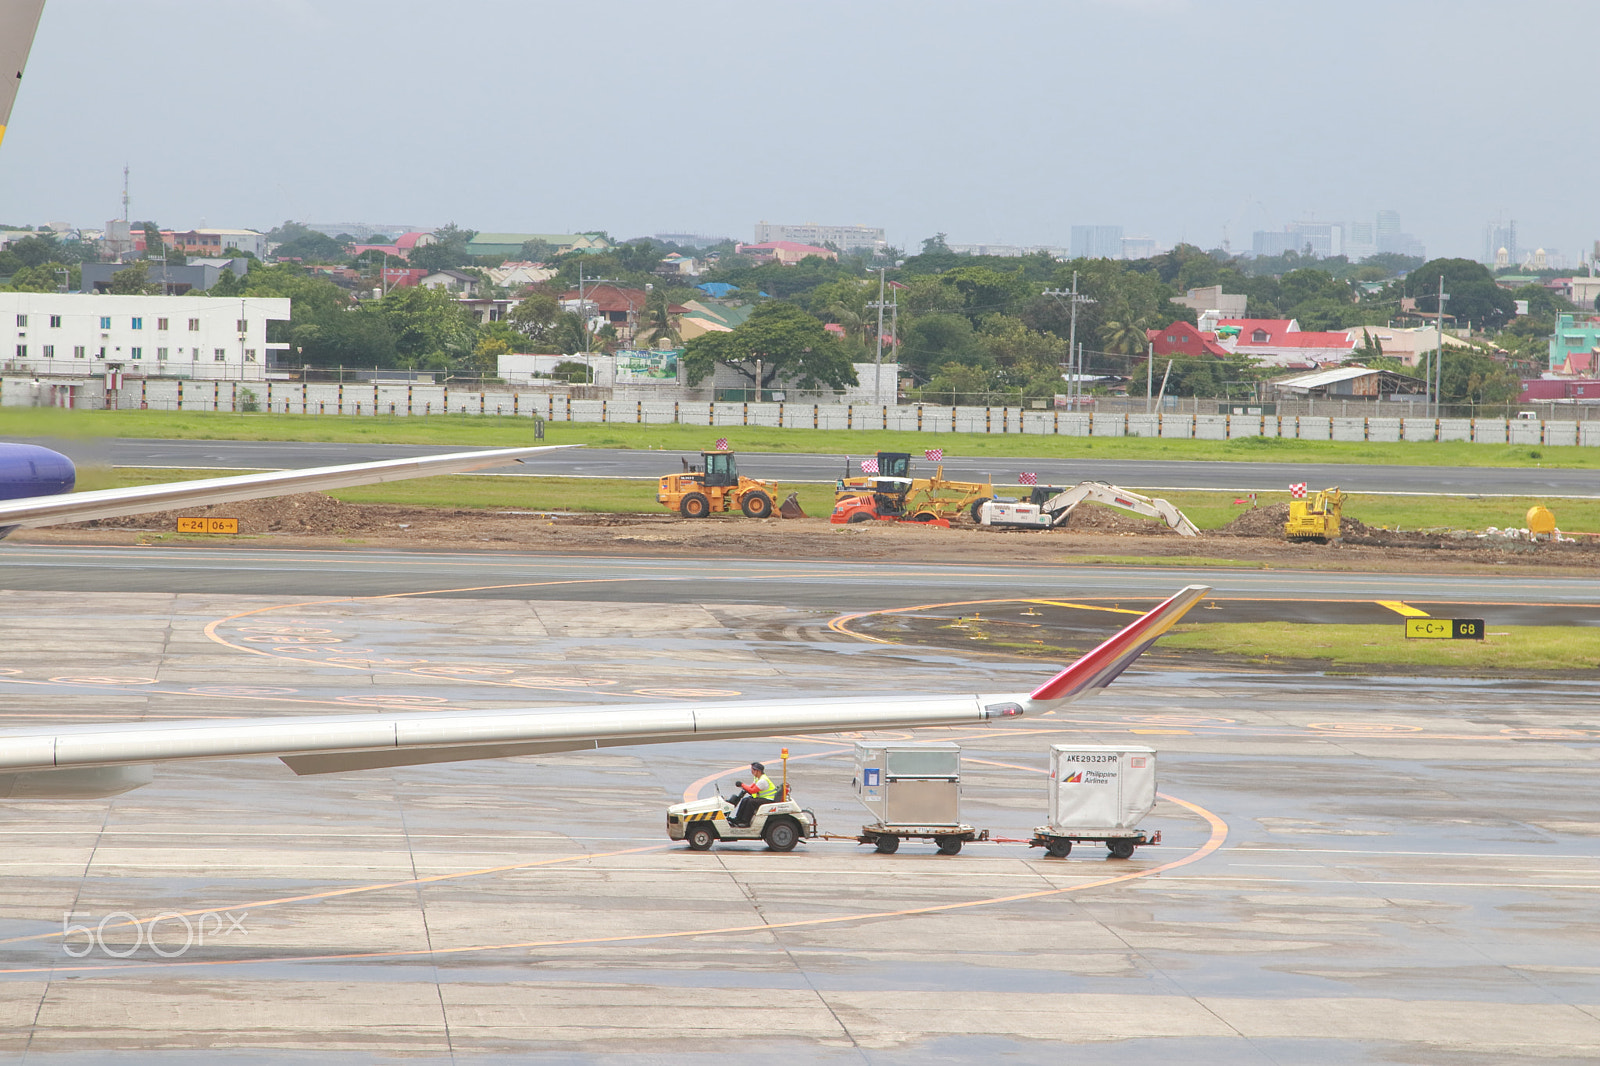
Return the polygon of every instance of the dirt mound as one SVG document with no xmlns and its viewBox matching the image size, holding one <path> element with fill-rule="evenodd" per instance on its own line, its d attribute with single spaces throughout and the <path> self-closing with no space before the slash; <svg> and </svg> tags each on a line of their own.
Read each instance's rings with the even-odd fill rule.
<svg viewBox="0 0 1600 1066">
<path fill-rule="evenodd" d="M 1216 531 L 1216 535 L 1283 538 L 1285 524 L 1289 514 L 1289 504 L 1279 504 L 1262 507 L 1256 507 L 1243 512 L 1227 525 Z"/>
<path fill-rule="evenodd" d="M 1073 510 L 1066 525 L 1069 532 L 1123 535 L 1164 536 L 1177 536 L 1176 532 L 1163 523 L 1091 503 L 1083 503 Z"/>
<path fill-rule="evenodd" d="M 76 524 L 76 528 L 128 528 L 173 531 L 179 517 L 237 518 L 240 533 L 255 534 L 274 532 L 337 534 L 353 529 L 371 528 L 360 507 L 345 504 L 316 492 L 296 495 L 109 518 Z"/>
</svg>

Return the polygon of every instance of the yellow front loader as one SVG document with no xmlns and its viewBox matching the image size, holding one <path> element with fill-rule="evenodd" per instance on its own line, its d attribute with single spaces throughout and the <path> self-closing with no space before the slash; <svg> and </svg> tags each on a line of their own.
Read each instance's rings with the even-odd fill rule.
<svg viewBox="0 0 1600 1066">
<path fill-rule="evenodd" d="M 1336 487 L 1315 493 L 1314 498 L 1290 500 L 1289 515 L 1285 525 L 1285 536 L 1288 541 L 1306 541 L 1318 543 L 1338 543 L 1341 539 L 1341 511 L 1345 495 Z"/>
</svg>

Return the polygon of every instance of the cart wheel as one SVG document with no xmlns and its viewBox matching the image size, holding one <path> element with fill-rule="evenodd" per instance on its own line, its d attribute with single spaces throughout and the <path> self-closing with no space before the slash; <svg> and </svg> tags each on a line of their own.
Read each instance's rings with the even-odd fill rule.
<svg viewBox="0 0 1600 1066">
<path fill-rule="evenodd" d="M 686 518 L 704 518 L 710 513 L 710 506 L 708 498 L 705 494 L 698 492 L 692 492 L 685 495 L 680 502 L 680 514 Z"/>
<path fill-rule="evenodd" d="M 894 854 L 898 849 L 900 842 L 898 836 L 888 835 L 877 836 L 875 842 L 875 846 L 878 853 L 883 854 Z"/>
<path fill-rule="evenodd" d="M 963 838 L 952 836 L 935 837 L 939 853 L 945 855 L 956 855 L 961 851 L 963 844 Z"/>
<path fill-rule="evenodd" d="M 1135 854 L 1136 844 L 1130 840 L 1119 840 L 1108 841 L 1107 846 L 1111 858 L 1118 859 L 1129 859 Z"/>
<path fill-rule="evenodd" d="M 715 831 L 709 825 L 695 825 L 690 828 L 685 835 L 685 839 L 690 849 L 698 851 L 707 851 L 712 847 L 717 838 Z"/>
<path fill-rule="evenodd" d="M 779 818 L 769 821 L 763 832 L 763 838 L 771 850 L 782 852 L 793 851 L 799 840 L 799 826 L 790 818 Z"/>
<path fill-rule="evenodd" d="M 1055 858 L 1066 858 L 1072 850 L 1072 841 L 1065 839 L 1055 839 L 1048 842 L 1045 847 L 1046 855 Z"/>
</svg>

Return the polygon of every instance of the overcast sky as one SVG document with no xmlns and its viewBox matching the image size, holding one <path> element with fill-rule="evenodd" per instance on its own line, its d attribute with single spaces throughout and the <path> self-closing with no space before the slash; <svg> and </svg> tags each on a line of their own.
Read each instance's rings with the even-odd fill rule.
<svg viewBox="0 0 1600 1066">
<path fill-rule="evenodd" d="M 1432 254 L 1479 256 L 1487 220 L 1516 218 L 1521 245 L 1558 248 L 1572 260 L 1600 234 L 1600 198 L 1592 193 L 1600 145 L 1588 107 L 1586 44 L 1600 37 L 1596 0 L 1341 0 L 1090 0 L 623 2 L 283 0 L 48 0 L 0 156 L 0 222 L 98 225 L 119 215 L 123 163 L 131 166 L 132 215 L 172 226 L 269 227 L 281 221 L 362 221 L 545 232 L 603 229 L 618 237 L 682 230 L 750 239 L 756 221 L 878 224 L 905 248 L 940 230 L 953 242 L 1068 243 L 1072 224 L 1121 224 L 1127 234 L 1249 250 L 1251 233 L 1298 219 L 1345 222 L 1394 208 Z"/>
</svg>

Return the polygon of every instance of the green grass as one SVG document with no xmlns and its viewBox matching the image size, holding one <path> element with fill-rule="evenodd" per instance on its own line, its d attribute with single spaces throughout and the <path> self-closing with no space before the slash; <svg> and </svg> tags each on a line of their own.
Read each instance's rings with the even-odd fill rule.
<svg viewBox="0 0 1600 1066">
<path fill-rule="evenodd" d="M 421 507 L 509 510 L 572 511 L 604 513 L 668 513 L 655 499 L 656 484 L 653 480 L 460 475 L 423 478 L 358 487 L 327 493 L 345 502 L 390 504 Z M 88 467 L 80 470 L 79 487 L 84 490 L 153 484 L 234 475 L 234 471 Z M 781 504 L 789 491 L 796 491 L 807 514 L 827 516 L 833 506 L 833 491 L 829 485 L 785 485 L 775 503 Z"/>
<path fill-rule="evenodd" d="M 350 502 L 401 504 L 426 507 L 579 511 L 607 513 L 650 513 L 664 510 L 655 501 L 655 481 L 644 479 L 599 479 L 552 477 L 445 476 L 387 483 L 338 491 L 329 495 Z M 1363 496 L 1354 494 L 1344 504 L 1344 513 L 1369 525 L 1411 530 L 1437 528 L 1477 529 L 1523 525 L 1526 510 L 1538 502 L 1550 506 L 1562 530 L 1600 532 L 1600 500 L 1568 500 L 1533 497 L 1512 498 Z M 79 488 L 87 490 L 231 475 L 233 471 L 85 467 L 79 471 Z M 1185 512 L 1202 530 L 1220 529 L 1245 510 L 1236 493 L 1188 491 L 1163 493 L 1164 497 Z M 789 491 L 797 491 L 803 508 L 811 515 L 825 515 L 832 509 L 833 489 L 827 484 L 794 483 L 782 486 L 778 504 Z M 1188 556 L 1162 559 L 1161 565 L 1254 566 L 1258 564 Z M 1122 565 L 1153 565 L 1156 560 L 1133 556 L 1093 556 L 1082 561 Z M 1288 502 L 1288 493 L 1257 494 L 1260 506 Z M 663 459 L 662 471 L 671 473 L 673 464 Z"/>
<path fill-rule="evenodd" d="M 789 429 L 725 426 L 599 424 L 548 422 L 546 443 L 584 444 L 594 447 L 698 451 L 724 435 L 739 451 L 814 452 L 860 455 L 880 450 L 919 452 L 928 447 L 943 447 L 951 456 L 1009 458 L 1100 458 L 1210 460 L 1501 467 L 1600 468 L 1600 448 L 1482 445 L 1463 442 L 1354 443 L 1248 438 L 1231 441 L 1192 441 L 1126 437 L 1112 438 Z M 468 447 L 513 446 L 532 443 L 532 425 L 527 418 L 457 415 L 412 418 L 144 411 L 70 411 L 51 408 L 4 408 L 0 410 L 0 435 L 67 438 L 104 437 L 456 444 Z"/>
<path fill-rule="evenodd" d="M 1181 625 L 1161 639 L 1161 649 L 1208 652 L 1259 663 L 1293 660 L 1327 660 L 1335 667 L 1446 667 L 1454 674 L 1478 671 L 1511 672 L 1530 670 L 1592 670 L 1600 666 L 1600 629 L 1590 627 L 1498 626 L 1489 619 L 1487 640 L 1406 640 L 1400 621 L 1387 625 L 1207 623 Z"/>
</svg>

